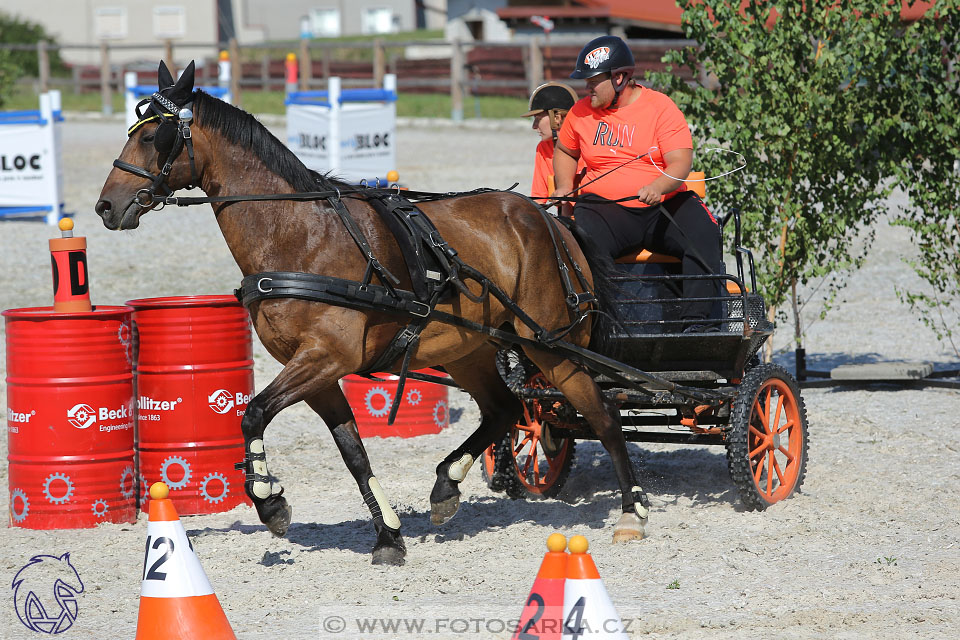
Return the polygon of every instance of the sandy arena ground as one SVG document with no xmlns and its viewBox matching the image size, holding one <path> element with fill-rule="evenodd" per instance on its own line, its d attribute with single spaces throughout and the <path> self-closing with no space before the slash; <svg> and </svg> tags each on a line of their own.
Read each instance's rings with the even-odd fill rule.
<svg viewBox="0 0 960 640">
<path fill-rule="evenodd" d="M 613 547 L 610 534 L 620 511 L 616 483 L 606 455 L 597 443 L 582 442 L 569 480 L 560 498 L 522 503 L 489 491 L 476 467 L 463 483 L 464 501 L 458 516 L 441 528 L 430 526 L 428 497 L 436 463 L 473 430 L 479 415 L 468 395 L 452 393 L 452 408 L 463 410 L 457 423 L 441 434 L 406 440 L 372 438 L 366 443 L 375 471 L 401 517 L 409 553 L 404 568 L 370 566 L 373 532 L 367 511 L 323 424 L 302 404 L 285 411 L 266 432 L 271 471 L 283 481 L 295 518 L 285 539 L 272 538 L 249 507 L 182 521 L 239 638 L 506 638 L 527 597 L 550 533 L 585 534 L 613 602 L 635 638 L 954 638 L 960 621 L 960 445 L 957 438 L 960 391 L 877 386 L 870 388 L 804 390 L 811 434 L 806 481 L 802 493 L 762 513 L 744 511 L 728 475 L 723 448 L 630 444 L 630 452 L 654 504 L 646 541 Z M 207 207 L 149 213 L 136 232 L 106 232 L 93 210 L 101 186 L 124 141 L 124 124 L 75 116 L 64 127 L 66 203 L 76 214 L 77 234 L 87 236 L 93 300 L 100 304 L 118 304 L 129 298 L 230 292 L 240 275 Z M 927 359 L 946 369 L 956 361 L 896 300 L 893 284 L 911 286 L 916 279 L 900 259 L 911 251 L 906 233 L 881 225 L 873 257 L 850 280 L 843 305 L 807 333 L 812 368 L 824 368 L 846 359 Z M 69 638 L 130 638 L 135 636 L 146 518 L 133 525 L 104 525 L 92 530 L 34 531 L 11 527 L 2 532 L 0 577 L 7 586 L 32 555 L 69 553 L 86 587 Z M 398 135 L 401 180 L 414 188 L 440 191 L 530 184 L 535 137 L 522 122 L 460 128 L 422 121 L 402 124 Z M 55 231 L 35 221 L 0 221 L 1 309 L 51 304 L 48 240 Z M 0 606 L 0 638 L 35 638 L 17 619 L 10 590 Z M 262 389 L 280 368 L 256 342 L 256 387 Z M 779 361 L 792 368 L 790 326 L 775 338 Z M 377 619 L 402 621 L 396 631 L 359 629 Z M 6 465 L 1 465 L 0 484 L 7 486 Z"/>
</svg>

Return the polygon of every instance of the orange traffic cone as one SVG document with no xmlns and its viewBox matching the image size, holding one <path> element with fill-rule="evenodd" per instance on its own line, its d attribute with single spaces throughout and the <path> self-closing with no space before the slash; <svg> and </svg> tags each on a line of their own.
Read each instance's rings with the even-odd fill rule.
<svg viewBox="0 0 960 640">
<path fill-rule="evenodd" d="M 601 639 L 627 640 L 628 636 L 603 584 L 592 558 L 587 552 L 588 542 L 585 537 L 578 535 L 571 538 L 569 544 L 570 553 L 567 565 L 566 581 L 564 585 L 563 638 L 577 638 L 582 640 Z"/>
<path fill-rule="evenodd" d="M 136 640 L 182 640 L 202 638 L 206 640 L 237 640 L 215 594 L 186 535 L 169 495 L 169 489 L 164 482 L 156 482 L 150 488 L 149 518 Z"/>
<path fill-rule="evenodd" d="M 534 637 L 540 640 L 560 640 L 563 615 L 564 584 L 566 576 L 568 555 L 565 551 L 567 544 L 566 539 L 561 533 L 554 533 L 547 538 L 548 551 L 544 557 L 515 631 L 511 640 L 521 640 Z"/>
</svg>

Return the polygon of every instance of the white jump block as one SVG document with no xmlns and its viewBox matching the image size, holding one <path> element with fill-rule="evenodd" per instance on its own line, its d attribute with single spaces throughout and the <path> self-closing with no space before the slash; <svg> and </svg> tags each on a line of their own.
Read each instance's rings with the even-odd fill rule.
<svg viewBox="0 0 960 640">
<path fill-rule="evenodd" d="M 830 376 L 833 380 L 856 381 L 886 381 L 920 380 L 930 375 L 934 369 L 933 364 L 928 362 L 881 362 L 875 363 L 842 365 L 831 370 Z"/>
</svg>

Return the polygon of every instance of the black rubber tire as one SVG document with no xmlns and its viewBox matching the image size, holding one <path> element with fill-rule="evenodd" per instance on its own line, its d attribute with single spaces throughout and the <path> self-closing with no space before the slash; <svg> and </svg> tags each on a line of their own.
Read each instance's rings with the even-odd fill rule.
<svg viewBox="0 0 960 640">
<path fill-rule="evenodd" d="M 515 475 L 514 471 L 508 464 L 508 460 L 502 460 L 497 457 L 497 451 L 503 446 L 503 442 L 492 444 L 484 454 L 484 458 L 480 459 L 483 478 L 489 488 L 495 492 L 504 492 L 511 483 L 511 477 Z M 493 455 L 493 473 L 488 469 L 486 457 L 488 453 Z"/>
<path fill-rule="evenodd" d="M 729 472 L 744 505 L 750 510 L 764 510 L 771 505 L 789 497 L 799 490 L 805 477 L 809 440 L 807 417 L 797 381 L 787 370 L 777 364 L 763 363 L 749 369 L 740 384 L 730 416 L 730 432 L 727 439 L 726 450 Z M 777 477 L 778 489 L 772 492 L 778 494 L 771 500 L 759 490 L 754 475 L 749 453 L 751 444 L 750 425 L 753 420 L 756 428 L 759 424 L 753 410 L 761 389 L 779 380 L 781 389 L 787 390 L 795 402 L 795 415 L 799 420 L 799 446 L 789 448 L 791 454 L 799 455 L 798 462 L 788 461 L 790 465 L 799 465 L 790 469 L 789 486 L 782 484 Z"/>
</svg>

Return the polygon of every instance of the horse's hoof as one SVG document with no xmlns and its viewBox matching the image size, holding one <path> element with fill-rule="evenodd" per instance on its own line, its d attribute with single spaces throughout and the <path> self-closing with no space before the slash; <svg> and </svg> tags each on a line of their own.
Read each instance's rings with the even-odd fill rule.
<svg viewBox="0 0 960 640">
<path fill-rule="evenodd" d="M 637 514 L 629 512 L 625 512 L 621 516 L 614 528 L 613 543 L 621 543 L 636 540 L 641 540 L 645 537 L 644 522 Z"/>
<path fill-rule="evenodd" d="M 283 537 L 288 529 L 292 519 L 292 507 L 284 501 L 284 504 L 277 509 L 268 519 L 265 524 L 272 534 L 277 537 Z"/>
<path fill-rule="evenodd" d="M 455 496 L 446 500 L 436 503 L 431 503 L 431 523 L 434 525 L 442 525 L 449 521 L 457 512 L 459 508 L 459 496 Z"/>
<path fill-rule="evenodd" d="M 405 550 L 392 546 L 384 546 L 375 547 L 372 554 L 372 565 L 378 565 L 403 566 L 405 563 Z"/>
</svg>

